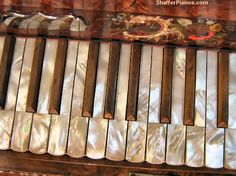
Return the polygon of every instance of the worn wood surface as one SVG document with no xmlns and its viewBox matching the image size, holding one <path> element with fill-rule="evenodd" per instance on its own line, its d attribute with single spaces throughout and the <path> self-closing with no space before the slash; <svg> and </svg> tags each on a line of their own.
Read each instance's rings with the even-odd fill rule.
<svg viewBox="0 0 236 176">
<path fill-rule="evenodd" d="M 194 125 L 195 107 L 195 93 L 196 75 L 196 49 L 192 48 L 188 48 L 186 51 L 186 61 L 185 80 L 185 89 L 184 108 L 184 124 L 187 125 Z"/>
<path fill-rule="evenodd" d="M 117 85 L 118 77 L 119 65 L 120 55 L 120 51 L 121 47 L 120 43 L 111 43 L 110 46 L 110 50 L 109 59 L 107 80 L 106 87 L 106 92 L 104 110 L 104 118 L 109 119 L 113 119 L 114 117 L 115 110 L 116 96 Z"/>
<path fill-rule="evenodd" d="M 89 47 L 89 52 L 88 56 L 87 67 L 85 83 L 84 96 L 83 101 L 82 116 L 87 117 L 92 117 L 93 115 L 94 96 L 95 92 L 96 80 L 97 70 L 99 53 L 100 43 L 97 41 L 91 41 Z"/>
<path fill-rule="evenodd" d="M 218 53 L 218 82 L 217 101 L 217 124 L 219 128 L 227 128 L 228 126 L 228 117 L 229 99 L 229 57 L 229 53 L 227 50 L 223 50 Z"/>
<path fill-rule="evenodd" d="M 60 113 L 60 109 L 61 101 L 63 86 L 64 75 L 66 62 L 67 51 L 68 41 L 64 39 L 59 39 L 58 42 L 56 57 L 55 65 L 54 70 L 52 86 L 51 94 L 50 99 L 49 112 L 50 114 L 59 115 Z M 69 57 L 68 59 L 70 59 Z"/>
<path fill-rule="evenodd" d="M 6 98 L 8 86 L 10 74 L 12 62 L 15 45 L 15 37 L 11 36 L 5 36 L 5 40 L 1 58 L 0 67 L 0 109 L 4 109 Z"/>
<path fill-rule="evenodd" d="M 235 175 L 236 171 L 223 169 L 210 169 L 205 167 L 197 168 L 192 168 L 185 166 L 169 166 L 165 164 L 159 165 L 154 165 L 146 163 L 132 163 L 125 161 L 116 162 L 114 161 L 109 161 L 105 159 L 96 160 L 85 158 L 80 158 L 78 159 L 67 156 L 53 156 L 46 154 L 42 155 L 38 155 L 29 153 L 19 153 L 11 151 L 0 151 L 0 170 L 7 171 L 21 171 L 39 173 L 64 175 L 77 176 L 92 176 L 90 175 L 102 176 L 106 175 L 113 176 L 127 176 L 131 172 L 151 174 L 169 174 L 183 176 L 220 175 L 224 175 L 228 174 Z"/>
<path fill-rule="evenodd" d="M 32 65 L 33 70 L 32 68 L 30 75 L 30 80 L 27 98 L 26 107 L 26 111 L 28 112 L 32 112 L 32 113 L 37 111 L 37 107 L 39 91 L 40 87 L 41 76 L 43 64 L 46 41 L 44 38 L 37 38 L 36 40 L 33 58 Z"/>
<path fill-rule="evenodd" d="M 126 116 L 126 120 L 133 121 L 137 120 L 138 97 L 139 87 L 139 83 L 140 67 L 141 61 L 142 45 L 135 44 L 131 46 L 130 60 L 129 77 L 127 101 Z"/>
<path fill-rule="evenodd" d="M 173 69 L 174 49 L 173 47 L 172 47 L 165 47 L 164 49 L 162 74 L 162 79 L 161 98 L 160 117 L 160 122 L 163 123 L 171 123 L 171 109 L 172 91 L 172 87 Z"/>
</svg>

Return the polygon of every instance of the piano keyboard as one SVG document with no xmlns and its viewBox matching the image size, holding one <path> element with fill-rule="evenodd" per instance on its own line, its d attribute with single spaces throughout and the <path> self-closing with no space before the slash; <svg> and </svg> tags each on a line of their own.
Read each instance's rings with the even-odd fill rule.
<svg viewBox="0 0 236 176">
<path fill-rule="evenodd" d="M 38 154 L 49 153 L 57 156 L 66 154 L 76 158 L 85 156 L 95 159 L 105 158 L 116 161 L 125 160 L 136 163 L 145 162 L 156 164 L 166 163 L 170 165 L 187 165 L 193 167 L 227 168 L 236 170 L 236 112 L 234 111 L 236 91 L 236 53 L 225 50 L 218 51 L 201 49 L 165 47 L 139 44 L 128 44 L 117 42 L 84 41 L 61 39 L 27 38 L 8 36 L 2 36 L 0 40 L 0 109 L 0 149 L 5 150 L 10 149 L 20 152 L 28 151 Z"/>
</svg>

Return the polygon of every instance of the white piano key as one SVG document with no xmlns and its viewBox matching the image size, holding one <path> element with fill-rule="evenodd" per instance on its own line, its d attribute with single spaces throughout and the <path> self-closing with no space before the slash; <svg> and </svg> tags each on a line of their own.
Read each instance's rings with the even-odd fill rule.
<svg viewBox="0 0 236 176">
<path fill-rule="evenodd" d="M 87 141 L 86 156 L 93 159 L 99 159 L 104 158 L 105 154 L 106 144 L 107 128 L 108 124 L 108 120 L 99 118 L 93 118 L 89 120 L 89 125 Z"/>
<path fill-rule="evenodd" d="M 185 125 L 181 125 L 171 124 L 172 125 L 168 125 L 167 132 L 167 140 L 166 159 L 166 163 L 170 165 L 182 165 L 184 164 L 185 156 L 185 143 L 186 127 Z"/>
<path fill-rule="evenodd" d="M 146 137 L 147 127 L 147 123 L 143 122 L 131 121 L 128 124 L 128 128 L 126 152 L 126 160 L 135 163 L 140 163 L 144 161 L 145 155 Z"/>
<path fill-rule="evenodd" d="M 24 38 L 17 38 L 16 41 L 14 53 L 12 62 L 11 71 L 9 79 L 7 95 L 6 94 L 6 99 L 5 110 L 14 111 L 15 111 L 16 106 L 16 102 L 18 89 L 20 76 L 22 65 L 23 60 L 24 56 L 25 45 L 26 39 Z"/>
<path fill-rule="evenodd" d="M 129 61 L 131 48 L 129 44 L 122 44 L 121 47 L 121 51 L 120 58 L 118 75 L 117 88 L 116 102 L 115 107 L 115 120 L 110 120 L 109 123 L 108 134 L 107 139 L 107 143 L 106 158 L 111 160 L 120 161 L 125 159 L 125 148 L 126 144 L 127 128 L 127 121 L 125 121 L 126 111 L 127 94 L 128 90 L 129 69 L 130 59 Z"/>
<path fill-rule="evenodd" d="M 72 107 L 71 113 L 72 117 L 75 116 L 81 116 L 82 114 L 83 99 L 84 93 L 84 87 L 86 76 L 87 62 L 88 58 L 89 46 L 89 42 L 85 41 L 80 41 L 79 44 L 77 60 L 75 77 L 73 94 Z"/>
<path fill-rule="evenodd" d="M 88 127 L 88 118 L 80 117 L 76 116 L 72 116 L 70 122 L 69 136 L 68 139 L 67 153 L 69 156 L 78 158 L 80 157 L 84 157 L 85 155 L 86 144 Z"/>
<path fill-rule="evenodd" d="M 1 62 L 3 51 L 5 41 L 5 37 L 0 37 L 0 62 Z"/>
<path fill-rule="evenodd" d="M 55 155 L 64 155 L 66 151 L 68 132 L 70 116 L 72 99 L 73 86 L 75 73 L 76 57 L 77 59 L 78 42 L 76 41 L 69 41 L 68 45 L 67 56 L 63 84 L 62 95 L 61 104 L 60 109 L 61 107 L 60 115 L 53 115 L 52 118 L 50 128 L 49 140 L 48 149 L 48 153 Z"/>
<path fill-rule="evenodd" d="M 166 124 L 149 123 L 148 126 L 147 142 L 146 147 L 146 160 L 148 163 L 155 164 L 161 164 L 165 162 L 166 141 Z"/>
<path fill-rule="evenodd" d="M 69 123 L 69 115 L 52 115 L 51 121 L 49 138 L 48 145 L 48 153 L 52 154 L 53 155 L 58 155 L 56 156 L 64 155 L 66 151 L 67 140 Z"/>
<path fill-rule="evenodd" d="M 162 74 L 162 70 L 163 52 L 163 47 L 159 47 L 153 46 L 152 55 L 152 61 L 151 76 L 150 91 L 149 110 L 149 117 L 148 122 L 151 123 L 159 123 L 160 102 L 161 98 L 161 90 Z"/>
<path fill-rule="evenodd" d="M 26 44 L 24 58 L 21 74 L 20 83 L 19 87 L 17 100 L 16 111 L 23 112 L 27 111 L 26 110 L 26 104 L 28 92 L 29 85 L 30 81 L 30 77 L 32 66 L 34 52 L 36 40 L 35 38 L 28 38 L 26 42 Z M 48 131 L 49 125 L 50 124 L 46 125 L 49 120 L 50 123 L 50 117 L 37 114 L 34 114 L 33 117 L 32 129 L 30 140 L 29 151 L 33 152 L 34 153 L 45 153 L 45 152 L 47 145 L 47 140 L 48 134 L 44 134 Z M 40 122 L 44 125 L 38 125 L 41 123 L 38 122 Z"/>
<path fill-rule="evenodd" d="M 200 167 L 204 166 L 204 155 L 205 137 L 205 127 L 191 126 L 187 126 L 187 130 L 186 141 L 187 139 L 186 146 L 186 165 L 187 165 L 191 167 Z"/>
<path fill-rule="evenodd" d="M 217 52 L 215 51 L 208 51 L 207 58 L 207 106 L 206 123 L 206 127 L 215 128 L 217 128 Z"/>
<path fill-rule="evenodd" d="M 33 116 L 32 129 L 30 139 L 29 151 L 33 153 L 39 154 L 43 154 L 47 152 L 48 143 L 48 139 L 49 129 L 51 119 L 51 115 L 34 114 Z"/>
<path fill-rule="evenodd" d="M 222 168 L 223 166 L 223 157 L 224 135 L 224 129 L 218 129 L 217 126 L 217 52 L 215 51 L 208 51 L 207 60 L 208 58 L 207 69 L 207 103 L 206 124 L 206 139 L 205 146 L 206 144 L 205 151 L 206 149 L 205 156 L 205 165 L 206 167 L 215 168 Z"/>
<path fill-rule="evenodd" d="M 205 166 L 211 168 L 221 168 L 223 167 L 224 149 L 224 129 L 211 128 L 207 128 L 206 131 L 206 147 L 205 162 Z"/>
<path fill-rule="evenodd" d="M 175 53 L 174 61 L 173 66 L 173 78 L 172 91 L 172 95 L 171 120 L 171 124 L 177 124 L 182 125 L 183 123 L 184 104 L 185 84 L 185 73 L 186 53 L 186 49 L 180 48 L 176 48 Z"/>
<path fill-rule="evenodd" d="M 196 71 L 196 78 L 195 97 L 195 120 L 194 125 L 197 126 L 203 127 L 205 126 L 206 106 L 206 66 L 207 62 L 206 61 L 207 52 L 203 50 L 198 50 L 197 52 Z"/>
<path fill-rule="evenodd" d="M 142 49 L 141 61 L 140 68 L 139 86 L 138 99 L 137 122 L 138 121 L 139 121 L 147 123 L 148 119 L 148 107 L 149 101 L 150 75 L 151 66 L 152 52 L 152 47 L 150 46 L 146 46 L 144 45 Z"/>
<path fill-rule="evenodd" d="M 21 69 L 24 52 L 25 44 L 25 39 L 21 38 L 17 38 L 16 41 L 14 53 L 12 62 L 11 71 L 9 79 L 8 90 L 6 97 L 6 100 L 5 109 L 1 114 L 1 120 L 2 124 L 0 128 L 2 139 L 0 143 L 0 149 L 8 149 L 10 146 L 10 141 L 12 129 L 14 118 L 14 113 L 16 105 L 17 92 L 18 88 L 19 80 Z"/>
<path fill-rule="evenodd" d="M 32 132 L 30 140 L 30 145 L 29 149 L 34 153 L 44 153 L 47 151 L 48 143 L 49 129 L 51 119 L 51 115 L 48 115 L 49 100 L 51 92 L 53 76 L 55 62 L 57 47 L 57 40 L 49 39 L 47 39 L 43 64 L 41 79 L 40 86 L 38 101 L 37 113 L 33 115 L 33 121 L 32 128 Z M 42 137 L 38 141 L 38 136 Z M 43 135 L 39 134 L 43 131 Z"/>
<path fill-rule="evenodd" d="M 191 167 L 199 167 L 204 166 L 204 160 L 205 138 L 205 134 L 206 104 L 206 55 L 206 51 L 200 50 L 197 51 L 196 72 L 196 77 L 195 98 L 195 126 L 189 126 L 187 127 L 186 144 L 186 165 L 190 166 Z"/>
<path fill-rule="evenodd" d="M 42 71 L 40 87 L 39 93 L 38 102 L 37 112 L 43 114 L 48 114 L 48 110 L 49 108 L 51 91 L 52 87 L 53 75 L 54 71 L 56 54 L 57 50 L 58 40 L 52 39 L 47 39 L 46 43 L 44 59 Z"/>
<path fill-rule="evenodd" d="M 89 120 L 89 125 L 87 141 L 86 156 L 90 158 L 96 159 L 100 159 L 105 157 L 106 142 L 107 128 L 108 120 L 104 119 L 103 118 L 104 103 L 105 97 L 105 93 L 107 77 L 108 68 L 109 56 L 109 51 L 110 47 L 109 43 L 101 43 L 100 46 L 98 65 L 97 72 L 97 76 L 95 93 L 94 102 L 93 118 Z"/>
<path fill-rule="evenodd" d="M 12 126 L 14 118 L 14 116 L 15 112 L 13 111 L 9 111 L 3 110 L 5 111 L 0 111 L 0 138 L 1 140 L 0 144 L 0 148 L 1 150 L 5 150 L 9 149 L 10 143 L 11 134 L 12 130 Z"/>
<path fill-rule="evenodd" d="M 127 97 L 128 88 L 129 72 L 130 58 L 131 46 L 127 44 L 122 44 L 121 47 L 120 57 L 119 68 L 117 86 L 117 91 L 115 109 L 115 119 L 118 120 L 125 120 L 126 113 Z"/>
<path fill-rule="evenodd" d="M 225 141 L 224 158 L 225 156 L 224 161 L 224 167 L 228 169 L 236 169 L 236 130 L 234 129 L 226 129 L 225 132 Z"/>
<path fill-rule="evenodd" d="M 139 87 L 138 103 L 137 118 L 137 122 L 131 122 L 130 120 L 128 127 L 128 134 L 126 154 L 126 160 L 136 163 L 145 161 L 145 154 L 146 136 L 147 126 L 148 116 L 149 90 L 150 82 L 151 62 L 152 50 L 151 46 L 143 46 L 142 51 L 140 68 Z"/>
<path fill-rule="evenodd" d="M 110 120 L 109 122 L 109 126 L 107 139 L 107 143 L 106 158 L 112 160 L 117 161 L 121 161 L 125 159 L 125 151 L 126 141 L 127 125 L 127 121 Z"/>
<path fill-rule="evenodd" d="M 29 145 L 31 128 L 32 122 L 32 118 L 33 114 L 32 113 L 20 112 L 16 112 L 15 115 L 14 121 L 14 125 L 12 131 L 11 145 L 11 149 L 18 152 L 26 152 L 28 149 Z"/>
<path fill-rule="evenodd" d="M 73 98 L 72 102 L 71 117 L 70 124 L 68 141 L 67 152 L 68 155 L 74 157 L 81 157 L 85 156 L 85 151 L 87 135 L 88 122 L 88 118 L 82 117 L 81 118 L 83 102 L 84 91 L 84 87 L 86 75 L 87 63 L 89 47 L 89 42 L 85 41 L 80 41 L 79 44 L 76 68 L 76 72 L 75 77 L 73 94 L 72 98 Z"/>
<path fill-rule="evenodd" d="M 236 103 L 236 68 L 236 53 L 230 53 L 229 62 L 229 117 L 228 128 L 235 129 L 236 129 L 236 115 L 235 111 Z"/>
<path fill-rule="evenodd" d="M 96 87 L 95 91 L 94 100 L 93 117 L 96 118 L 103 118 L 104 108 L 105 101 L 106 87 L 107 78 L 108 68 L 110 44 L 108 43 L 101 43 L 100 46 L 98 63 L 97 74 Z"/>
<path fill-rule="evenodd" d="M 36 40 L 35 38 L 28 38 L 26 42 L 25 52 L 24 55 L 24 59 L 22 67 L 20 80 L 18 94 L 17 93 L 17 98 L 16 111 L 20 111 L 25 112 L 26 110 L 26 104 L 28 92 L 29 83 L 30 81 L 30 77 L 32 66 L 32 64 L 34 52 Z"/>
<path fill-rule="evenodd" d="M 77 55 L 78 45 L 78 41 L 69 41 L 68 44 L 67 56 L 65 70 L 64 76 L 61 102 L 60 110 L 60 114 L 63 115 L 70 115 L 71 109 L 72 97 L 74 80 L 75 76 L 75 70 Z"/>
</svg>

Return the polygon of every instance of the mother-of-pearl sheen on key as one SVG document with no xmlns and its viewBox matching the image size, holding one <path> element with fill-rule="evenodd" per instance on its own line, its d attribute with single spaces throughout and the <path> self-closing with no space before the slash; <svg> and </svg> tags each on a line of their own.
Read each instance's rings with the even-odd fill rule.
<svg viewBox="0 0 236 176">
<path fill-rule="evenodd" d="M 1 150 L 10 149 L 21 152 L 29 151 L 40 154 L 47 153 L 54 155 L 62 155 L 67 154 L 75 158 L 86 156 L 94 159 L 105 158 L 116 161 L 125 160 L 136 163 L 146 161 L 153 164 L 166 163 L 170 165 L 181 165 L 185 164 L 192 167 L 199 167 L 204 166 L 212 168 L 218 168 L 225 167 L 231 169 L 236 169 L 236 143 L 235 114 L 233 110 L 235 103 L 235 79 L 236 53 L 230 53 L 229 58 L 230 63 L 229 70 L 229 129 L 217 128 L 217 51 L 197 50 L 196 57 L 195 104 L 194 108 L 195 113 L 194 126 L 183 125 L 184 96 L 185 80 L 186 48 L 175 48 L 173 68 L 172 89 L 171 124 L 159 124 L 159 118 L 162 83 L 162 71 L 163 47 L 155 46 L 142 46 L 138 89 L 137 121 L 125 121 L 129 78 L 130 56 L 132 44 L 121 44 L 119 67 L 118 74 L 114 120 L 104 119 L 104 104 L 106 93 L 107 75 L 109 67 L 110 42 L 100 44 L 94 102 L 94 118 L 81 117 L 84 94 L 88 54 L 90 41 L 69 41 L 67 51 L 60 108 L 60 114 L 56 115 L 47 114 L 49 106 L 51 90 L 53 79 L 58 42 L 57 39 L 47 39 L 44 56 L 37 112 L 31 113 L 26 112 L 26 102 L 32 64 L 37 39 L 31 38 L 17 38 L 12 63 L 5 108 L 0 111 L 0 133 L 1 139 L 0 146 Z M 0 56 L 3 52 L 5 37 L 0 37 Z"/>
</svg>

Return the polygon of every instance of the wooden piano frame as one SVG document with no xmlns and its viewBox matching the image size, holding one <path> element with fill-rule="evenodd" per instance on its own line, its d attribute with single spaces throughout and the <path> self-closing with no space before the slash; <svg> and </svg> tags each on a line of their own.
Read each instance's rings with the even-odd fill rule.
<svg viewBox="0 0 236 176">
<path fill-rule="evenodd" d="M 88 29 L 83 32 L 71 32 L 65 31 L 62 35 L 55 31 L 48 32 L 43 31 L 40 33 L 34 30 L 22 30 L 15 28 L 8 28 L 1 24 L 0 29 L 1 35 L 9 34 L 20 36 L 28 36 L 32 37 L 36 36 L 53 37 L 66 37 L 72 39 L 81 39 L 87 40 L 91 39 L 112 40 L 117 40 L 127 42 L 140 42 L 160 44 L 171 44 L 179 46 L 195 46 L 207 48 L 226 48 L 236 50 L 236 31 L 226 30 L 224 26 L 229 24 L 236 28 L 236 1 L 226 0 L 218 0 L 210 1 L 207 7 L 202 6 L 194 7 L 165 7 L 159 8 L 155 6 L 155 0 L 85 0 L 87 1 L 80 0 L 76 1 L 68 0 L 62 0 L 58 2 L 51 0 L 36 0 L 32 2 L 21 0 L 6 0 L 0 2 L 0 11 L 3 16 L 9 12 L 16 12 L 26 14 L 31 14 L 37 12 L 57 16 L 72 14 L 83 19 L 89 25 Z M 36 155 L 28 152 L 24 153 L 18 153 L 10 151 L 0 151 L 0 170 L 5 171 L 23 172 L 30 173 L 60 175 L 71 175 L 80 176 L 93 175 L 97 176 L 102 175 L 128 175 L 132 173 L 179 175 L 224 175 L 229 174 L 235 175 L 236 171 L 225 169 L 212 169 L 204 167 L 198 168 L 192 168 L 185 166 L 170 166 L 166 164 L 156 165 L 145 163 L 132 163 L 125 161 L 116 162 L 104 159 L 98 160 L 94 160 L 87 158 L 74 158 L 67 156 Z M 213 35 L 203 39 L 193 35 L 190 31 L 185 31 L 183 35 L 179 39 L 170 35 L 159 38 L 151 37 L 141 37 L 125 36 L 126 29 L 119 26 L 126 25 L 119 22 L 114 25 L 113 21 L 119 15 L 124 15 L 130 17 L 137 17 L 145 15 L 167 25 L 168 22 L 174 23 L 180 19 L 185 19 L 190 20 L 196 25 L 199 18 L 213 19 L 225 30 L 215 32 L 214 35 L 216 35 L 220 32 L 224 32 L 221 38 L 217 36 L 217 40 Z"/>
</svg>

